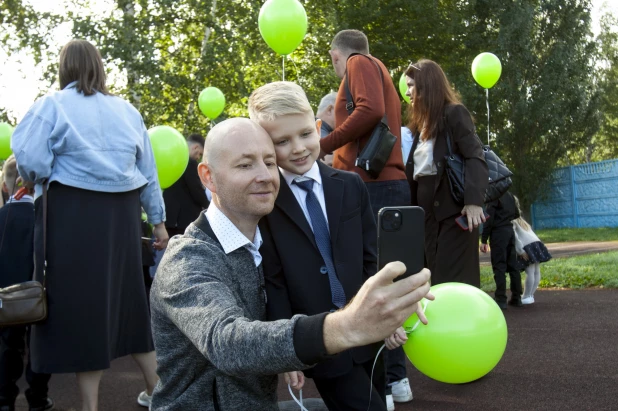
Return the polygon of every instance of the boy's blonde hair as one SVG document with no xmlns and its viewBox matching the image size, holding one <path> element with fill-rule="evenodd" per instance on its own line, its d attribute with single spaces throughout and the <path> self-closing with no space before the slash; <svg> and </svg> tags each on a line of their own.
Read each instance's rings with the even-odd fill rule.
<svg viewBox="0 0 618 411">
<path fill-rule="evenodd" d="M 519 201 L 517 197 L 513 196 L 515 203 L 520 215 L 521 216 L 514 220 L 520 227 L 526 231 L 530 231 L 531 227 L 521 215 L 523 215 L 522 214 Z"/>
<path fill-rule="evenodd" d="M 16 160 L 14 155 L 10 155 L 4 163 L 2 170 L 2 178 L 3 182 L 7 187 L 9 195 L 12 195 L 15 187 L 15 185 L 18 175 Z"/>
<path fill-rule="evenodd" d="M 285 81 L 279 81 L 267 84 L 255 90 L 249 98 L 248 105 L 249 116 L 253 120 L 258 122 L 265 121 L 273 121 L 279 117 L 287 115 L 314 113 L 305 93 L 301 87 L 294 83 Z"/>
</svg>

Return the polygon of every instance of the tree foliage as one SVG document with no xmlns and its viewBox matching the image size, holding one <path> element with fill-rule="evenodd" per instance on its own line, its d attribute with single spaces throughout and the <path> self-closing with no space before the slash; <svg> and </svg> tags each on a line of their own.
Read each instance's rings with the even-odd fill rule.
<svg viewBox="0 0 618 411">
<path fill-rule="evenodd" d="M 590 0 L 524 0 L 513 2 L 498 0 L 369 1 L 365 0 L 301 0 L 309 17 L 308 34 L 300 47 L 285 60 L 285 79 L 300 83 L 315 108 L 323 95 L 338 88 L 340 80 L 334 75 L 328 54 L 331 39 L 337 31 L 347 28 L 361 29 L 369 36 L 371 53 L 381 59 L 391 70 L 395 82 L 411 61 L 427 57 L 440 63 L 476 119 L 479 136 L 485 141 L 487 130 L 485 91 L 474 82 L 470 73 L 471 62 L 479 52 L 490 51 L 500 57 L 503 67 L 502 78 L 489 93 L 492 146 L 515 172 L 514 189 L 525 207 L 537 198 L 555 166 L 564 162 L 606 158 L 618 155 L 618 46 L 615 16 L 604 16 L 602 33 L 595 43 L 590 32 Z M 66 16 L 37 13 L 20 0 L 6 0 L 0 7 L 3 22 L 9 22 L 13 36 L 0 38 L 0 45 L 11 50 L 27 50 L 34 55 L 58 53 L 48 48 L 49 25 L 71 20 L 74 36 L 91 40 L 98 46 L 116 82 L 111 86 L 114 92 L 130 100 L 142 113 L 148 126 L 163 124 L 174 126 L 185 134 L 207 130 L 210 122 L 197 109 L 196 101 L 200 91 L 207 86 L 220 87 L 227 99 L 226 109 L 221 118 L 245 115 L 248 96 L 257 87 L 282 78 L 282 59 L 269 49 L 259 34 L 257 18 L 264 0 L 113 0 L 114 11 L 101 17 L 81 12 L 89 6 L 89 0 L 67 0 L 73 4 Z"/>
</svg>

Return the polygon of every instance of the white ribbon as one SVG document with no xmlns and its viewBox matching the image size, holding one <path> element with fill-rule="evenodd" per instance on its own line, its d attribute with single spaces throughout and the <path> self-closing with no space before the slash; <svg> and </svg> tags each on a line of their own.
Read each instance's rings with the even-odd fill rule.
<svg viewBox="0 0 618 411">
<path fill-rule="evenodd" d="M 300 407 L 301 411 L 309 411 L 303 406 L 302 399 L 302 390 L 303 389 L 299 390 L 299 393 L 300 399 L 297 399 L 293 392 L 291 387 L 289 383 L 288 386 L 289 392 L 293 399 Z"/>
</svg>

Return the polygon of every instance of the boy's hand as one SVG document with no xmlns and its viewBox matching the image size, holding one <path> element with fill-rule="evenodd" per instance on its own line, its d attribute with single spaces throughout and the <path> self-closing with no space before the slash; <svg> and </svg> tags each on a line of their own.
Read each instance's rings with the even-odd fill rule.
<svg viewBox="0 0 618 411">
<path fill-rule="evenodd" d="M 385 339 L 385 344 L 388 349 L 392 350 L 403 345 L 407 342 L 408 338 L 403 327 L 399 327 L 392 335 Z"/>
<path fill-rule="evenodd" d="M 483 253 L 487 253 L 489 251 L 489 247 L 488 244 L 481 244 L 480 247 L 480 251 Z"/>
<path fill-rule="evenodd" d="M 155 225 L 153 232 L 153 234 L 156 240 L 153 244 L 154 249 L 161 250 L 167 247 L 168 239 L 169 241 L 169 236 L 165 228 L 164 222 L 159 224 Z"/>
<path fill-rule="evenodd" d="M 285 382 L 293 388 L 297 390 L 301 390 L 303 387 L 305 382 L 305 378 L 303 372 L 299 371 L 294 371 L 292 372 L 287 372 L 283 374 L 284 376 Z"/>
</svg>

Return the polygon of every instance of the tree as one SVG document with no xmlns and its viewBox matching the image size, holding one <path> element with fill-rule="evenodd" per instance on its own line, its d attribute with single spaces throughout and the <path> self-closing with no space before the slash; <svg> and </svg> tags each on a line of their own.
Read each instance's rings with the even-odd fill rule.
<svg viewBox="0 0 618 411">
<path fill-rule="evenodd" d="M 66 21 L 65 17 L 47 12 L 39 13 L 31 5 L 20 0 L 5 0 L 0 3 L 0 26 L 3 30 L 0 36 L 0 46 L 5 53 L 10 56 L 17 52 L 25 51 L 34 58 L 36 65 L 42 64 L 47 67 L 41 80 L 51 85 L 55 80 L 56 72 L 55 68 L 56 52 L 49 47 L 49 42 L 53 37 L 54 28 Z"/>
<path fill-rule="evenodd" d="M 472 79 L 470 66 L 475 56 L 484 51 L 494 52 L 501 60 L 503 67 L 502 79 L 490 91 L 492 146 L 515 172 L 514 187 L 525 209 L 536 199 L 558 162 L 587 147 L 593 148 L 590 158 L 600 155 L 616 135 L 617 102 L 616 39 L 610 28 L 616 21 L 606 18 L 604 35 L 595 45 L 590 34 L 590 0 L 523 0 L 516 2 L 497 0 L 386 1 L 326 0 L 319 2 L 302 0 L 309 18 L 308 33 L 300 47 L 285 60 L 286 80 L 297 81 L 304 89 L 315 108 L 323 94 L 338 88 L 339 80 L 334 75 L 327 52 L 334 34 L 341 29 L 354 28 L 364 31 L 369 36 L 371 53 L 386 63 L 396 81 L 410 61 L 423 57 L 438 61 L 475 117 L 479 135 L 484 139 L 487 131 L 485 93 Z M 187 133 L 206 130 L 211 122 L 196 110 L 195 103 L 200 90 L 208 86 L 220 87 L 228 103 L 222 117 L 247 115 L 247 99 L 254 88 L 282 78 L 282 59 L 270 50 L 260 36 L 257 18 L 264 0 L 114 0 L 114 12 L 102 17 L 82 12 L 89 0 L 68 0 L 75 4 L 68 16 L 75 36 L 92 40 L 99 48 L 110 70 L 110 78 L 116 78 L 113 91 L 129 100 L 140 109 L 148 126 L 167 124 Z M 20 44 L 12 43 L 13 47 L 34 51 L 40 45 L 32 33 L 44 34 L 44 29 L 38 26 L 58 16 L 38 15 L 18 0 L 8 0 L 0 10 L 7 11 L 6 4 L 14 4 L 11 20 L 27 14 L 30 24 L 13 23 L 11 27 L 19 32 Z M 594 56 L 598 49 L 607 63 L 596 83 L 590 74 L 595 70 Z"/>
<path fill-rule="evenodd" d="M 518 2 L 504 2 L 496 0 L 480 0 L 473 4 L 474 12 L 468 14 L 476 16 L 469 26 L 468 46 L 477 52 L 490 51 L 500 56 L 503 68 L 502 78 L 489 92 L 492 110 L 491 125 L 494 140 L 492 144 L 514 173 L 513 192 L 518 195 L 525 211 L 542 194 L 554 168 L 570 146 L 581 143 L 583 136 L 593 134 L 595 126 L 595 94 L 590 92 L 592 80 L 589 74 L 592 70 L 592 59 L 595 48 L 590 31 L 590 2 L 586 0 L 529 0 Z M 486 122 L 480 120 L 485 112 L 485 102 L 478 86 L 472 85 L 470 81 L 460 81 L 466 86 L 460 89 L 466 98 L 466 104 L 477 114 L 479 134 L 485 135 Z"/>
</svg>

